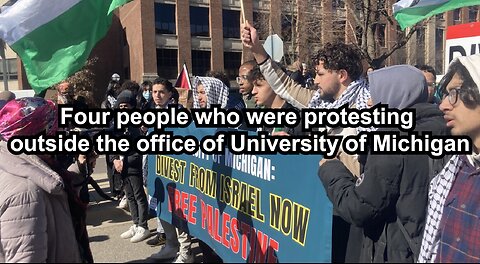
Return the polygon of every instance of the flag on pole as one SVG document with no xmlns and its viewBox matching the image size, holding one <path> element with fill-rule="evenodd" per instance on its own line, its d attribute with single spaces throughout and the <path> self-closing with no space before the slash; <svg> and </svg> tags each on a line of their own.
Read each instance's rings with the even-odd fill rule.
<svg viewBox="0 0 480 264">
<path fill-rule="evenodd" d="M 1 38 L 0 41 L 0 56 L 2 59 L 6 59 L 5 50 L 5 44 Z"/>
<path fill-rule="evenodd" d="M 394 16 L 403 30 L 408 27 L 410 27 L 421 21 L 438 14 L 455 9 L 468 6 L 480 5 L 480 0 L 401 0 L 394 4 L 393 5 L 393 10 Z"/>
<path fill-rule="evenodd" d="M 131 0 L 19 0 L 0 14 L 0 37 L 16 52 L 23 62 L 29 83 L 37 93 L 65 79 L 83 67 L 95 45 L 105 36 L 112 22 L 113 10 Z"/>
<path fill-rule="evenodd" d="M 192 87 L 191 86 L 190 80 L 187 68 L 185 62 L 181 71 L 174 86 L 174 87 L 179 88 L 184 88 L 187 90 L 188 90 Z"/>
</svg>

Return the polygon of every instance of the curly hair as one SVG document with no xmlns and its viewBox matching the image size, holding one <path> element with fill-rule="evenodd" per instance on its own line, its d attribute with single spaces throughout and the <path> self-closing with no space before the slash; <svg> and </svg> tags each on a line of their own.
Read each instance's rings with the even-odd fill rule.
<svg viewBox="0 0 480 264">
<path fill-rule="evenodd" d="M 249 76 L 249 78 L 254 82 L 258 80 L 261 81 L 266 79 L 260 70 L 261 69 L 257 66 L 256 66 L 250 71 Z"/>
<path fill-rule="evenodd" d="M 325 69 L 330 70 L 344 70 L 348 73 L 349 77 L 353 80 L 357 80 L 361 75 L 363 70 L 362 61 L 362 56 L 359 50 L 355 46 L 343 43 L 327 43 L 322 50 L 320 49 L 313 59 L 314 63 L 318 65 L 322 62 Z"/>
</svg>

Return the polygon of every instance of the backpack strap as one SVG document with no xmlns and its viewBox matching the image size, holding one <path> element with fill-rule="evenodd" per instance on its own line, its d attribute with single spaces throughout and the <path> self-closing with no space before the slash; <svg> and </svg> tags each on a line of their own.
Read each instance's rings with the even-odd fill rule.
<svg viewBox="0 0 480 264">
<path fill-rule="evenodd" d="M 400 230 L 404 236 L 413 254 L 414 261 L 416 264 L 417 260 L 418 256 L 419 256 L 418 247 L 417 243 L 411 238 L 407 232 L 407 231 L 402 223 L 398 217 L 396 221 L 398 225 Z"/>
</svg>

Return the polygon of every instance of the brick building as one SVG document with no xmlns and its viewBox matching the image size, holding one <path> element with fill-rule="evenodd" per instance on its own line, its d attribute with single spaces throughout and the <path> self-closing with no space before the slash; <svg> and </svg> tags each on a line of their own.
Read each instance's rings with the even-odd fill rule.
<svg viewBox="0 0 480 264">
<path fill-rule="evenodd" d="M 119 9 L 107 37 L 97 45 L 92 54 L 99 59 L 94 69 L 97 75 L 96 86 L 105 87 L 112 73 L 117 72 L 125 79 L 130 79 L 140 82 L 145 79 L 151 79 L 157 75 L 174 80 L 185 61 L 192 75 L 202 75 L 209 70 L 225 70 L 233 80 L 241 61 L 252 58 L 250 54 L 244 50 L 240 40 L 240 0 L 134 0 Z M 345 0 L 243 0 L 247 19 L 260 28 L 261 38 L 276 32 L 284 39 L 286 52 L 303 61 L 307 61 L 310 54 L 324 43 L 338 39 L 348 42 L 355 41 L 355 22 Z M 415 33 L 405 47 L 396 51 L 385 61 L 385 65 L 404 63 L 415 64 L 428 64 L 434 66 L 439 73 L 443 72 L 443 56 L 445 28 L 450 25 L 479 21 L 479 14 L 478 7 L 463 8 L 448 12 L 433 18 Z M 397 25 L 380 21 L 375 31 L 378 52 L 390 49 L 398 40 Z M 19 87 L 27 87 L 26 80 L 21 67 L 18 67 Z M 308 16 L 318 18 L 312 29 L 305 25 L 313 21 L 306 21 Z M 388 0 L 384 2 L 389 13 L 395 0 Z M 318 40 L 313 38 L 314 33 L 318 33 Z"/>
</svg>

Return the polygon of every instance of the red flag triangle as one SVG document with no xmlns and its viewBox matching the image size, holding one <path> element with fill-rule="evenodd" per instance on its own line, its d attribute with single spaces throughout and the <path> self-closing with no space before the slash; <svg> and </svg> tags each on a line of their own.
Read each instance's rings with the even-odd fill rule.
<svg viewBox="0 0 480 264">
<path fill-rule="evenodd" d="M 188 71 L 186 65 L 187 64 L 183 64 L 183 67 L 179 75 L 175 84 L 175 87 L 180 88 L 184 88 L 188 91 L 191 87 Z"/>
</svg>

